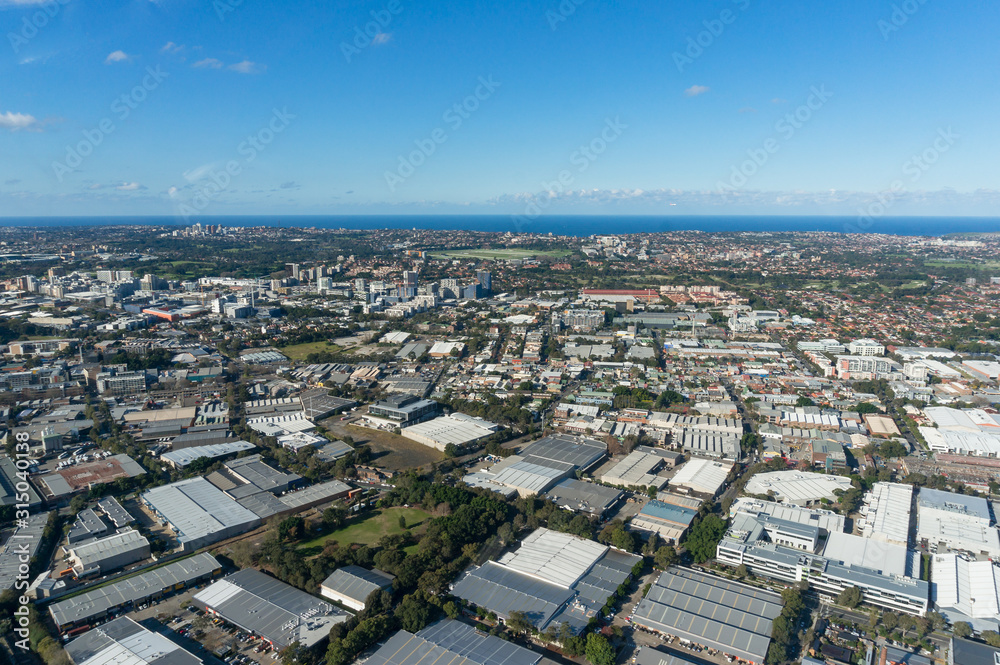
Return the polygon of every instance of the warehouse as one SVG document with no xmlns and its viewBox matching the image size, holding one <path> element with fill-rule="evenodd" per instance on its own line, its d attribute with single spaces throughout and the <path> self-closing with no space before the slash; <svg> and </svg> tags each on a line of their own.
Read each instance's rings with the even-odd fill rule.
<svg viewBox="0 0 1000 665">
<path fill-rule="evenodd" d="M 22 558 L 27 555 L 29 560 L 35 556 L 41 544 L 43 533 L 48 523 L 50 512 L 29 515 L 25 521 L 20 521 L 0 550 L 0 593 L 13 587 L 22 573 L 19 568 L 24 562 Z"/>
<path fill-rule="evenodd" d="M 619 490 L 572 478 L 568 478 L 559 482 L 547 492 L 545 496 L 564 509 L 588 514 L 601 519 L 622 499 L 624 493 Z"/>
<path fill-rule="evenodd" d="M 128 617 L 121 617 L 89 631 L 65 645 L 66 654 L 75 665 L 200 665 L 204 662 L 163 635 L 149 630 Z"/>
<path fill-rule="evenodd" d="M 342 412 L 357 405 L 357 401 L 331 396 L 326 388 L 315 388 L 303 392 L 299 396 L 305 417 L 312 421 L 319 421 Z"/>
<path fill-rule="evenodd" d="M 400 429 L 400 434 L 404 437 L 433 448 L 442 451 L 449 445 L 460 447 L 473 444 L 492 435 L 500 429 L 498 425 L 483 419 L 460 413 L 454 413 Z"/>
<path fill-rule="evenodd" d="M 281 471 L 263 462 L 261 455 L 257 454 L 225 462 L 223 469 L 208 476 L 208 480 L 234 498 L 238 499 L 259 492 L 264 491 L 277 494 L 288 491 L 303 484 L 305 480 L 297 474 Z"/>
<path fill-rule="evenodd" d="M 70 545 L 99 538 L 107 535 L 111 530 L 109 526 L 104 522 L 94 509 L 90 508 L 85 508 L 78 513 L 74 522 L 67 534 L 67 541 Z"/>
<path fill-rule="evenodd" d="M 334 462 L 339 459 L 346 456 L 355 450 L 352 446 L 341 440 L 330 441 L 318 447 L 316 451 L 316 457 L 322 461 L 327 462 Z"/>
<path fill-rule="evenodd" d="M 141 502 L 164 524 L 169 525 L 176 535 L 178 542 L 185 550 L 190 551 L 245 532 L 260 525 L 260 518 L 202 477 L 196 477 L 148 490 L 141 495 Z"/>
<path fill-rule="evenodd" d="M 531 650 L 495 636 L 485 634 L 466 624 L 450 619 L 444 619 L 425 628 L 414 635 L 404 630 L 397 631 L 366 661 L 366 665 L 419 665 L 436 663 L 442 665 L 537 665 L 543 657 Z"/>
<path fill-rule="evenodd" d="M 68 553 L 70 561 L 75 573 L 78 577 L 108 573 L 136 562 L 149 558 L 151 553 L 149 541 L 137 531 L 129 529 L 69 549 Z"/>
<path fill-rule="evenodd" d="M 774 621 L 782 611 L 782 600 L 779 594 L 723 579 L 699 571 L 673 567 L 662 573 L 636 608 L 633 617 L 633 623 L 649 630 L 667 634 L 756 663 L 764 662 L 770 642 Z"/>
<path fill-rule="evenodd" d="M 651 533 L 655 533 L 668 544 L 678 543 L 691 524 L 697 514 L 697 509 L 665 503 L 658 500 L 649 500 L 629 523 L 632 528 Z"/>
<path fill-rule="evenodd" d="M 822 553 L 825 558 L 852 566 L 858 566 L 879 571 L 883 574 L 904 577 L 919 576 L 919 559 L 913 561 L 907 548 L 903 545 L 893 544 L 842 532 L 830 533 Z"/>
<path fill-rule="evenodd" d="M 714 497 L 724 485 L 733 465 L 729 463 L 704 459 L 692 458 L 680 468 L 670 481 L 670 489 L 697 493 Z"/>
<path fill-rule="evenodd" d="M 391 589 L 394 576 L 376 569 L 370 570 L 357 566 L 352 565 L 338 568 L 322 582 L 320 589 L 320 595 L 356 611 L 365 610 L 367 597 L 374 591 Z"/>
<path fill-rule="evenodd" d="M 746 494 L 761 495 L 773 495 L 775 500 L 800 506 L 809 506 L 820 503 L 822 499 L 837 501 L 836 490 L 848 491 L 851 487 L 851 481 L 846 477 L 791 470 L 789 471 L 779 471 L 757 474 L 750 479 L 745 488 Z"/>
<path fill-rule="evenodd" d="M 986 499 L 921 487 L 917 499 L 918 512 L 917 531 L 918 539 L 927 541 L 930 546 L 944 545 L 950 549 L 991 556 L 1000 556 L 1000 531 L 992 526 L 989 505 Z"/>
<path fill-rule="evenodd" d="M 350 485 L 337 480 L 332 480 L 287 493 L 278 497 L 278 501 L 290 509 L 303 510 L 348 496 L 352 489 Z"/>
<path fill-rule="evenodd" d="M 607 445 L 602 442 L 592 439 L 561 434 L 554 434 L 543 438 L 529 445 L 520 452 L 520 456 L 530 462 L 555 468 L 570 468 L 586 472 L 603 459 L 607 453 Z"/>
<path fill-rule="evenodd" d="M 949 622 L 967 621 L 978 631 L 1000 629 L 1000 568 L 991 560 L 974 561 L 953 553 L 933 555 L 931 573 L 933 582 L 931 586 L 932 600 L 937 610 L 944 615 Z"/>
<path fill-rule="evenodd" d="M 164 596 L 173 591 L 189 587 L 221 574 L 221 564 L 209 553 L 202 553 L 120 581 L 50 604 L 49 611 L 60 632 L 76 626 L 87 625 L 121 609 L 129 609 L 146 601 Z"/>
<path fill-rule="evenodd" d="M 240 440 L 234 440 L 229 442 L 209 445 L 188 447 L 163 453 L 159 458 L 177 470 L 184 468 L 196 460 L 202 458 L 214 459 L 236 454 L 255 448 L 253 444 Z"/>
<path fill-rule="evenodd" d="M 390 395 L 385 399 L 370 405 L 368 414 L 376 419 L 385 419 L 395 423 L 401 428 L 427 420 L 437 415 L 440 409 L 438 403 L 431 400 L 421 399 L 411 395 L 398 393 Z"/>
<path fill-rule="evenodd" d="M 600 477 L 601 481 L 608 484 L 624 487 L 645 487 L 652 486 L 659 490 L 667 483 L 667 479 L 656 475 L 656 471 L 664 465 L 664 459 L 660 456 L 636 450 L 629 454 Z"/>
<path fill-rule="evenodd" d="M 104 459 L 71 465 L 39 478 L 40 485 L 47 497 L 57 500 L 68 498 L 71 494 L 88 489 L 92 486 L 107 483 L 120 478 L 129 478 L 139 476 L 146 473 L 142 466 L 126 454 L 111 455 Z"/>
<path fill-rule="evenodd" d="M 734 460 L 739 458 L 740 450 L 740 437 L 729 433 L 684 428 L 679 432 L 674 432 L 673 443 L 692 453 L 718 458 Z"/>
<path fill-rule="evenodd" d="M 505 619 L 514 611 L 522 611 L 538 630 L 545 630 L 547 626 L 567 623 L 578 634 L 617 591 L 618 587 L 631 578 L 633 568 L 642 561 L 640 557 L 615 550 L 593 541 L 539 527 L 524 539 L 518 549 L 505 555 L 497 561 L 487 561 L 484 565 L 466 570 L 451 588 L 454 594 Z"/>
<path fill-rule="evenodd" d="M 907 546 L 910 540 L 914 486 L 896 483 L 880 482 L 874 484 L 871 491 L 865 495 L 864 503 L 860 511 L 863 517 L 857 523 L 862 534 L 869 538 L 892 544 Z"/>
<path fill-rule="evenodd" d="M 215 582 L 192 597 L 194 604 L 253 634 L 260 636 L 278 650 L 297 642 L 308 649 L 326 639 L 332 626 L 347 620 L 348 614 L 328 603 L 254 569 L 244 569 Z"/>
</svg>

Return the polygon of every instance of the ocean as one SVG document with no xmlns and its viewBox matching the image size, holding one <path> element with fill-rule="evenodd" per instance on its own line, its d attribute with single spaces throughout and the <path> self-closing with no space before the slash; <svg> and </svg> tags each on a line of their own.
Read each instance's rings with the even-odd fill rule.
<svg viewBox="0 0 1000 665">
<path fill-rule="evenodd" d="M 601 234 L 649 233 L 688 230 L 711 232 L 797 232 L 870 233 L 913 236 L 938 236 L 957 233 L 1000 233 L 1000 218 L 964 217 L 886 217 L 861 221 L 856 217 L 813 216 L 673 216 L 543 215 L 531 220 L 505 215 L 373 215 L 207 216 L 186 220 L 176 217 L 134 216 L 109 217 L 0 217 L 0 226 L 41 227 L 114 225 L 188 226 L 195 222 L 226 226 L 262 226 L 315 228 L 464 230 L 490 232 L 529 232 L 582 237 Z"/>
</svg>

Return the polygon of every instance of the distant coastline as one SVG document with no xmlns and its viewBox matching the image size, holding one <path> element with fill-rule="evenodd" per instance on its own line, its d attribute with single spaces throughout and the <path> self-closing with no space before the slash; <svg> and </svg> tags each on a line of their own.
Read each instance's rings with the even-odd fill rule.
<svg viewBox="0 0 1000 665">
<path fill-rule="evenodd" d="M 230 216 L 206 216 L 187 220 L 171 216 L 0 217 L 1 227 L 49 227 L 119 225 L 166 226 L 185 227 L 196 222 L 229 226 L 261 226 L 366 230 L 411 228 L 437 230 L 459 230 L 501 233 L 538 233 L 581 237 L 602 234 L 655 233 L 677 231 L 781 233 L 789 232 L 866 233 L 908 236 L 941 236 L 953 234 L 1000 233 L 1000 217 L 885 217 L 862 222 L 855 216 L 668 216 L 547 215 L 528 220 L 507 215 L 300 215 L 272 216 L 234 215 Z"/>
</svg>

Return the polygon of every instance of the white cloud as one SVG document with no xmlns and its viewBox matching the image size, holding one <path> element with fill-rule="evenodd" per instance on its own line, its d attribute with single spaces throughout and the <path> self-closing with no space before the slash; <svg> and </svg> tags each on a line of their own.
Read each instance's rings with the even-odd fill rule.
<svg viewBox="0 0 1000 665">
<path fill-rule="evenodd" d="M 782 98 L 773 98 L 770 103 L 777 104 L 783 104 L 787 103 L 787 100 Z"/>
<path fill-rule="evenodd" d="M 172 41 L 168 41 L 160 50 L 160 53 L 171 54 L 176 54 L 184 50 L 185 46 L 176 44 Z"/>
<path fill-rule="evenodd" d="M 132 182 L 128 183 L 122 183 L 115 188 L 120 191 L 136 191 L 146 189 L 145 187 L 136 182 Z"/>
<path fill-rule="evenodd" d="M 12 131 L 28 130 L 35 128 L 38 124 L 37 118 L 29 114 L 19 113 L 8 111 L 5 113 L 0 113 L 0 127 Z"/>
<path fill-rule="evenodd" d="M 13 8 L 30 7 L 43 4 L 50 0 L 0 0 L 0 8 Z"/>
<path fill-rule="evenodd" d="M 693 97 L 701 95 L 708 92 L 711 89 L 707 86 L 699 85 L 693 85 L 684 91 L 685 96 L 689 97 Z"/>
<path fill-rule="evenodd" d="M 196 62 L 192 66 L 195 68 L 199 68 L 218 69 L 223 67 L 225 65 L 220 60 L 213 58 L 206 58 Z"/>
<path fill-rule="evenodd" d="M 391 40 L 392 33 L 379 32 L 372 38 L 371 43 L 373 45 L 381 45 L 387 43 Z"/>
<path fill-rule="evenodd" d="M 105 60 L 105 64 L 110 64 L 120 62 L 126 62 L 131 60 L 131 56 L 121 50 L 116 50 L 108 55 Z"/>
<path fill-rule="evenodd" d="M 229 69 L 236 72 L 244 74 L 255 74 L 262 73 L 266 68 L 253 62 L 248 60 L 243 61 L 229 66 Z"/>
</svg>

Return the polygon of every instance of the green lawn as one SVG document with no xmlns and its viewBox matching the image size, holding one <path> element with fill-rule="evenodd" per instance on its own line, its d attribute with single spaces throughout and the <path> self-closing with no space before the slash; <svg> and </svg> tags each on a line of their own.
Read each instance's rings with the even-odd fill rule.
<svg viewBox="0 0 1000 665">
<path fill-rule="evenodd" d="M 305 343 L 284 347 L 279 349 L 281 353 L 293 361 L 305 361 L 309 354 L 327 351 L 333 353 L 339 352 L 342 348 L 335 344 L 324 341 L 319 342 Z"/>
<path fill-rule="evenodd" d="M 470 249 L 466 250 L 455 250 L 431 253 L 432 258 L 446 258 L 457 259 L 466 258 L 491 260 L 506 259 L 521 259 L 539 256 L 561 257 L 571 254 L 571 250 L 540 250 L 518 249 Z"/>
<path fill-rule="evenodd" d="M 313 539 L 299 544 L 298 548 L 307 556 L 319 554 L 328 542 L 334 541 L 343 546 L 354 544 L 371 545 L 376 543 L 384 536 L 404 533 L 404 529 L 400 528 L 399 521 L 400 515 L 406 518 L 406 530 L 417 532 L 424 528 L 431 515 L 423 509 L 396 507 L 366 513 L 349 520 L 346 526 L 339 530 L 324 534 Z"/>
</svg>

